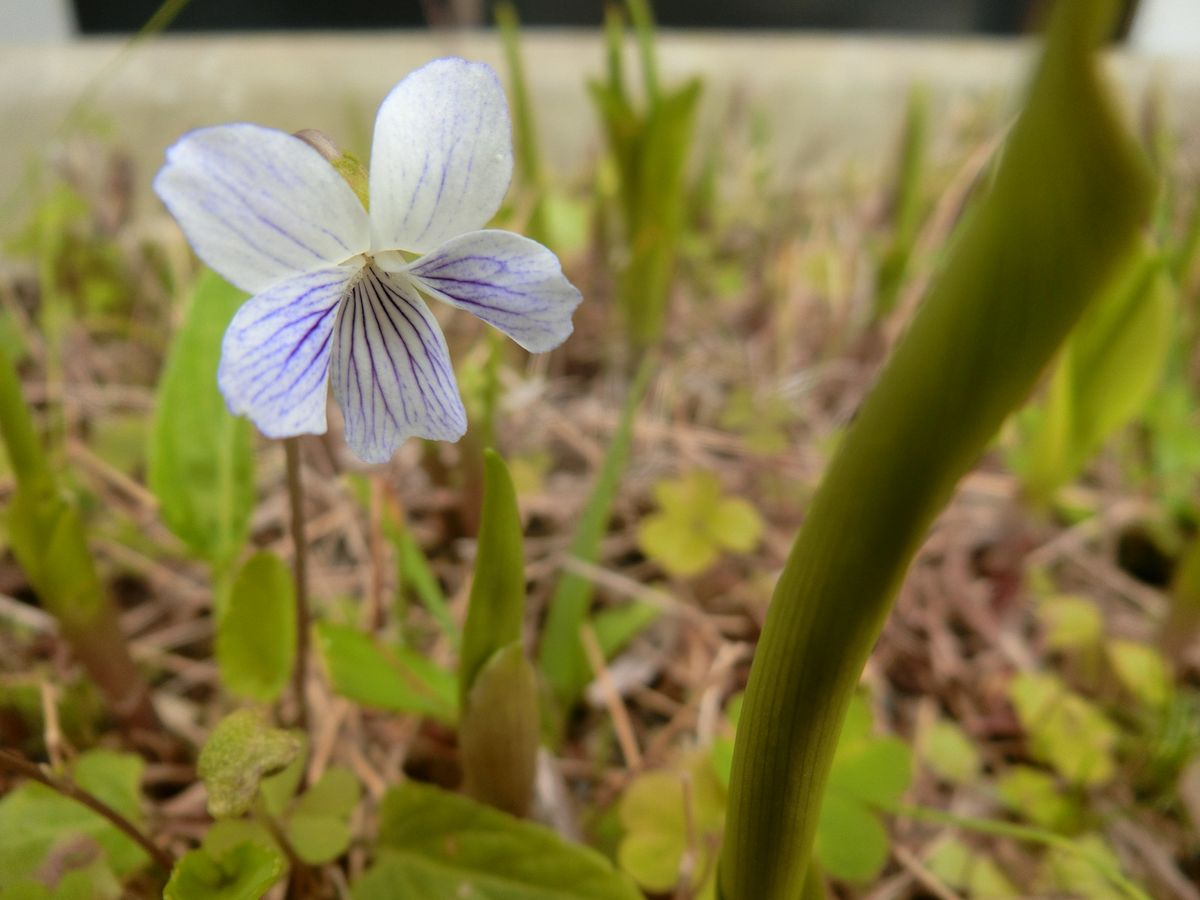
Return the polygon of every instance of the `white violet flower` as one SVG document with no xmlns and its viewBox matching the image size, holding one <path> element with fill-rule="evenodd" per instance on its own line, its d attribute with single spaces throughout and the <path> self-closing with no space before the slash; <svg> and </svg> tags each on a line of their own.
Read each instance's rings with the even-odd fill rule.
<svg viewBox="0 0 1200 900">
<path fill-rule="evenodd" d="M 572 331 L 571 316 L 581 298 L 550 249 L 515 233 L 483 229 L 502 203 L 513 172 L 511 126 L 503 89 L 489 66 L 451 58 L 434 61 L 408 75 L 387 96 L 377 112 L 369 172 L 369 213 L 335 167 L 299 137 L 253 124 L 230 124 L 191 131 L 172 146 L 153 186 L 201 259 L 230 282 L 253 295 L 235 314 L 224 339 L 217 381 L 232 411 L 247 416 L 270 438 L 325 432 L 327 384 L 343 413 L 346 440 L 353 452 L 366 462 L 385 462 L 409 436 L 456 442 L 466 430 L 466 417 L 443 335 L 421 294 L 473 313 L 535 353 L 558 347 Z"/>
</svg>

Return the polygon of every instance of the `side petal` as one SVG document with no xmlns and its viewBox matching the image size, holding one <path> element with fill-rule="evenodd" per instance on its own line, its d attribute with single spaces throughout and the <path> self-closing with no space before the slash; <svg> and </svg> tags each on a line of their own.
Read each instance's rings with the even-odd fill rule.
<svg viewBox="0 0 1200 900">
<path fill-rule="evenodd" d="M 581 301 L 581 293 L 564 277 L 558 259 L 549 249 L 534 241 L 511 232 L 487 230 L 465 234 L 449 241 L 407 267 L 405 272 L 421 290 L 453 306 L 468 311 L 502 331 L 530 352 L 545 352 L 561 344 L 573 331 L 572 314 Z"/>
<path fill-rule="evenodd" d="M 371 159 L 369 187 L 373 250 L 400 249 L 415 252 L 426 252 L 453 236 L 483 227 L 499 208 L 511 179 L 513 165 L 511 127 L 505 96 L 497 76 L 489 66 L 455 58 L 435 60 L 407 76 L 386 96 L 377 113 Z"/>
<path fill-rule="evenodd" d="M 405 440 L 413 436 L 454 442 L 466 431 L 466 417 L 443 334 L 438 324 L 416 292 L 401 280 L 369 265 L 350 290 L 338 315 L 332 363 L 333 393 L 343 413 L 346 442 L 358 457 L 368 463 L 386 463 Z"/>
<path fill-rule="evenodd" d="M 154 180 L 154 190 L 181 227 L 192 247 L 203 261 L 237 287 L 255 294 L 283 279 L 336 264 L 368 249 L 369 223 L 366 210 L 340 174 L 313 148 L 288 133 L 249 124 L 231 124 L 200 129 L 187 134 L 167 150 L 167 161 Z"/>
<path fill-rule="evenodd" d="M 326 429 L 326 401 L 332 338 L 338 306 L 358 269 L 350 267 L 339 267 L 319 270 L 284 281 L 250 299 L 238 310 L 225 334 L 217 381 L 233 413 L 248 416 L 267 437 L 280 438 L 305 433 L 323 433 Z"/>
</svg>

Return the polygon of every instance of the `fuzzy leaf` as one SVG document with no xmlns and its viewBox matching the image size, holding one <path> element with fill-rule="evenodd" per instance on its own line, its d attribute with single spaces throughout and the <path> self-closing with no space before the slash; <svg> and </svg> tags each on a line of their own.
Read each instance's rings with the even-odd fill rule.
<svg viewBox="0 0 1200 900">
<path fill-rule="evenodd" d="M 216 727 L 205 744 L 199 757 L 197 769 L 208 791 L 208 810 L 217 819 L 243 815 L 251 807 L 263 778 L 284 768 L 298 756 L 302 747 L 301 737 L 296 733 L 269 727 L 262 716 L 253 710 L 239 710 L 224 718 Z"/>
</svg>

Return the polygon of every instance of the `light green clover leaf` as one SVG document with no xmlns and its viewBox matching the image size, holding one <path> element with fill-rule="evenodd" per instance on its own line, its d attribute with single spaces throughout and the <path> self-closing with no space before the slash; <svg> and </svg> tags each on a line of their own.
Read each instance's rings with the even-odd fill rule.
<svg viewBox="0 0 1200 900">
<path fill-rule="evenodd" d="M 763 531 L 763 522 L 755 508 L 743 499 L 724 496 L 718 479 L 712 472 L 693 471 L 681 479 L 661 482 L 655 486 L 655 497 L 660 510 L 646 519 L 639 530 L 638 541 L 643 551 L 672 575 L 684 577 L 699 574 L 715 563 L 723 549 L 747 553 L 757 546 Z"/>
</svg>

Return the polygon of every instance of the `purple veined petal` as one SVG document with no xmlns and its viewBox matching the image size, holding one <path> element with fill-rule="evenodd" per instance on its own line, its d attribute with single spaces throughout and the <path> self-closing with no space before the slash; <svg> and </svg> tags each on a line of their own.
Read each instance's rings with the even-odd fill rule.
<svg viewBox="0 0 1200 900">
<path fill-rule="evenodd" d="M 530 352 L 545 352 L 561 344 L 573 330 L 571 316 L 581 301 L 580 292 L 564 277 L 558 259 L 549 249 L 534 241 L 514 233 L 496 230 L 485 230 L 465 234 L 451 240 L 406 267 L 405 272 L 419 288 L 436 298 L 473 314 L 504 332 Z"/>
<path fill-rule="evenodd" d="M 361 267 L 337 267 L 318 270 L 286 280 L 251 298 L 238 310 L 225 334 L 217 381 L 233 413 L 248 416 L 267 437 L 280 438 L 305 433 L 323 433 L 326 429 L 327 389 L 334 328 L 340 303 Z"/>
<path fill-rule="evenodd" d="M 466 432 L 466 417 L 445 341 L 438 323 L 415 291 L 401 279 L 368 265 L 348 293 L 337 318 L 332 365 L 332 390 L 344 417 L 346 442 L 358 457 L 368 463 L 385 463 L 406 439 L 413 436 L 455 442 Z"/>
<path fill-rule="evenodd" d="M 229 281 L 247 292 L 258 293 L 286 278 L 340 263 L 368 248 L 370 227 L 366 210 L 343 178 L 316 150 L 291 134 L 250 124 L 232 124 L 199 129 L 185 135 L 167 151 L 167 161 L 154 180 L 155 191 L 182 228 L 197 256 Z"/>
<path fill-rule="evenodd" d="M 513 165 L 511 127 L 506 100 L 497 76 L 489 66 L 456 58 L 438 59 L 411 73 L 391 91 L 380 106 L 376 119 L 371 159 L 369 189 L 373 249 L 379 251 L 397 249 L 424 253 L 456 235 L 482 228 L 498 210 L 511 179 Z"/>
</svg>

